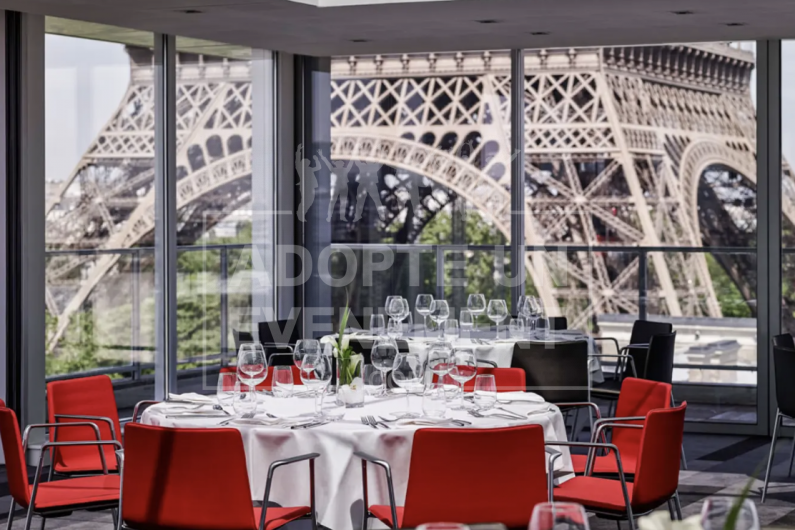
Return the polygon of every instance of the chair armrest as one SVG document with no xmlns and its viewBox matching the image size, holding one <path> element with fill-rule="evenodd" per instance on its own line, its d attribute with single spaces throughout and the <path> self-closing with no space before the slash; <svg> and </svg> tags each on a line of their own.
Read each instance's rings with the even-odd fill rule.
<svg viewBox="0 0 795 530">
<path fill-rule="evenodd" d="M 610 337 L 591 337 L 592 340 L 597 341 L 612 341 L 614 344 L 616 348 L 616 352 L 620 352 L 620 347 L 618 342 L 616 338 Z"/>
<path fill-rule="evenodd" d="M 294 348 L 291 344 L 287 343 L 269 342 L 261 342 L 261 343 L 264 348 L 267 347 L 272 347 L 285 348 L 289 350 L 290 352 L 294 352 Z"/>
<path fill-rule="evenodd" d="M 563 453 L 562 452 L 545 445 L 545 453 L 549 455 L 548 462 L 547 480 L 548 492 L 548 502 L 554 502 L 553 490 L 554 488 L 554 465 L 557 459 L 561 457 Z"/>
<path fill-rule="evenodd" d="M 113 440 L 118 440 L 115 430 L 114 421 L 107 417 L 94 416 L 82 415 L 71 415 L 55 414 L 54 417 L 56 421 L 60 419 L 72 419 L 92 421 L 98 421 L 107 423 L 110 429 Z"/>
<path fill-rule="evenodd" d="M 619 352 L 620 353 L 632 348 L 644 348 L 648 349 L 650 345 L 649 343 L 637 343 L 633 344 L 629 344 L 621 348 Z"/>
<path fill-rule="evenodd" d="M 368 488 L 367 481 L 367 461 L 384 469 L 387 481 L 389 498 L 393 525 L 394 530 L 398 530 L 398 523 L 395 496 L 391 468 L 388 462 L 384 460 L 360 451 L 355 451 L 354 455 L 362 459 L 363 498 L 365 512 L 369 509 L 368 497 L 367 492 Z"/>
<path fill-rule="evenodd" d="M 638 377 L 633 357 L 627 354 L 619 354 L 615 355 L 611 354 L 593 354 L 588 356 L 590 358 L 598 358 L 596 359 L 605 358 L 618 359 L 619 363 L 629 361 L 633 377 Z"/>
<path fill-rule="evenodd" d="M 476 364 L 485 364 L 490 366 L 494 368 L 498 368 L 498 364 L 494 361 L 485 359 L 481 359 L 480 358 L 476 359 Z"/>
<path fill-rule="evenodd" d="M 627 421 L 645 421 L 647 417 L 643 416 L 638 416 L 634 417 L 616 417 L 600 418 L 595 421 L 593 426 L 594 432 L 598 429 L 600 425 L 607 423 L 617 423 Z M 595 441 L 595 437 L 592 437 L 591 441 Z"/>
<path fill-rule="evenodd" d="M 33 424 L 27 426 L 23 435 L 23 453 L 27 451 L 28 438 L 31 431 L 42 428 L 51 428 L 55 430 L 54 435 L 57 441 L 57 429 L 71 427 L 88 427 L 92 428 L 96 437 L 96 442 L 101 441 L 101 434 L 96 423 L 90 422 L 71 422 L 67 423 L 55 423 Z M 98 448 L 100 459 L 104 470 L 107 470 L 107 465 L 104 452 L 100 446 Z M 51 460 L 54 460 L 55 453 L 54 449 Z M 46 452 L 42 449 L 42 455 Z"/>
<path fill-rule="evenodd" d="M 601 435 L 602 439 L 606 441 L 606 436 L 603 432 L 609 428 L 619 428 L 644 429 L 644 425 L 632 424 L 614 423 L 607 421 L 610 419 L 605 419 L 603 423 L 599 422 L 595 422 L 594 427 L 594 431 L 592 441 L 594 441 Z M 591 469 L 594 463 L 593 457 L 595 457 L 594 453 L 589 451 L 588 458 L 586 464 L 586 470 Z"/>
<path fill-rule="evenodd" d="M 133 411 L 133 415 L 130 422 L 135 423 L 139 422 L 139 411 L 143 408 L 156 404 L 161 403 L 161 401 L 153 400 L 143 400 L 136 403 Z"/>
<path fill-rule="evenodd" d="M 261 517 L 259 523 L 259 530 L 265 530 L 265 526 L 267 514 L 269 495 L 272 487 L 273 477 L 276 469 L 280 467 L 300 462 L 308 461 L 310 474 L 310 504 L 313 516 L 315 518 L 315 484 L 314 461 L 316 458 L 320 457 L 320 453 L 310 453 L 276 461 L 272 463 L 269 467 L 264 495 L 263 499 Z"/>
</svg>

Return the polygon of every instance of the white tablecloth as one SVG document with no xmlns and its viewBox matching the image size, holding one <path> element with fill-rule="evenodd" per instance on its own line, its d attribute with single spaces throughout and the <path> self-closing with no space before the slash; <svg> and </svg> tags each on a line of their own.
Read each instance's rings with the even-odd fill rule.
<svg viewBox="0 0 795 530">
<path fill-rule="evenodd" d="M 405 395 L 392 395 L 376 400 L 368 397 L 364 408 L 348 409 L 344 418 L 340 421 L 313 428 L 305 429 L 230 423 L 228 427 L 240 430 L 246 453 L 253 500 L 262 500 L 269 466 L 273 461 L 316 451 L 322 456 L 316 461 L 316 502 L 320 524 L 335 530 L 358 530 L 361 526 L 362 500 L 361 461 L 353 455 L 354 451 L 363 451 L 387 460 L 392 466 L 396 498 L 399 505 L 404 504 L 414 432 L 421 427 L 392 425 L 391 429 L 374 429 L 361 423 L 360 417 L 365 414 L 389 417 L 390 413 L 406 409 Z M 284 467 L 277 471 L 270 500 L 283 506 L 308 504 L 309 481 L 308 464 L 301 463 Z M 483 428 L 525 424 L 542 424 L 546 440 L 566 440 L 566 432 L 561 412 L 555 408 L 548 412 L 531 415 L 526 419 L 515 422 L 499 419 L 477 419 L 462 411 L 448 411 L 448 416 L 473 422 L 470 428 Z M 174 427 L 216 427 L 224 418 L 166 416 L 175 405 L 163 404 L 145 410 L 142 421 L 147 424 Z M 314 399 L 295 397 L 283 399 L 261 396 L 260 410 L 279 416 L 310 416 L 314 408 Z M 368 465 L 369 499 L 371 504 L 388 504 L 386 482 L 380 468 Z M 547 408 L 547 404 L 523 403 L 500 406 L 522 413 Z M 565 453 L 556 464 L 556 470 L 572 471 L 570 454 L 562 447 L 556 447 Z M 412 409 L 420 410 L 421 397 L 413 396 Z M 508 398 L 512 393 L 501 393 L 500 398 Z"/>
</svg>

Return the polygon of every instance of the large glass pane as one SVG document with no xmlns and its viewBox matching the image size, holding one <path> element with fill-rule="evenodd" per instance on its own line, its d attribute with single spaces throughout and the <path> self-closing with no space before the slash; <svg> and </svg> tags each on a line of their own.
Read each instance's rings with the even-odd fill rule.
<svg viewBox="0 0 795 530">
<path fill-rule="evenodd" d="M 105 373 L 113 379 L 117 402 L 122 415 L 128 415 L 137 400 L 153 396 L 154 306 L 153 238 L 154 166 L 153 34 L 145 32 L 47 17 L 46 22 L 45 52 L 46 160 L 46 257 L 47 380 Z"/>
</svg>

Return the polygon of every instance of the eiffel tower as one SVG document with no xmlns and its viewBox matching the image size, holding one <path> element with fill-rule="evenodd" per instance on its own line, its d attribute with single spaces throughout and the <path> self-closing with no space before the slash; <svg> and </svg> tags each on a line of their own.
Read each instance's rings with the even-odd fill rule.
<svg viewBox="0 0 795 530">
<path fill-rule="evenodd" d="M 749 85 L 754 65 L 752 53 L 723 44 L 708 44 L 527 50 L 525 57 L 525 171 L 526 245 L 751 246 L 756 235 L 755 113 Z M 378 183 L 386 210 L 379 221 L 382 228 L 400 217 L 419 178 L 426 186 L 404 239 L 412 243 L 430 219 L 459 196 L 509 238 L 510 234 L 510 53 L 488 51 L 339 57 L 332 61 L 332 158 L 382 164 L 397 177 Z M 153 67 L 151 50 L 129 48 L 132 73 L 129 89 L 118 108 L 48 206 L 47 240 L 51 250 L 128 248 L 151 242 L 154 223 Z M 249 64 L 244 61 L 200 56 L 178 64 L 178 201 L 181 243 L 195 241 L 207 227 L 250 201 L 252 119 Z M 638 311 L 638 255 L 605 252 L 531 252 L 525 262 L 528 275 L 550 313 L 567 314 L 572 327 L 583 326 L 593 315 Z M 654 312 L 675 316 L 722 316 L 704 253 L 649 253 L 649 304 Z M 55 341 L 101 279 L 116 272 L 119 255 L 99 256 L 55 255 L 47 266 L 47 308 L 60 319 Z M 715 255 L 747 301 L 755 297 L 753 259 L 739 255 Z M 795 194 L 790 168 L 785 165 L 784 213 L 789 224 L 795 219 Z M 208 222 L 200 213 L 212 210 L 220 213 Z"/>
</svg>

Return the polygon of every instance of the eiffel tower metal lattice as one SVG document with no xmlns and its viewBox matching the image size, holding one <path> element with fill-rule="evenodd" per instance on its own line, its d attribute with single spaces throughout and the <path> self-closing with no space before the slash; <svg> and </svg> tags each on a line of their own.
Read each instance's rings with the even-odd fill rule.
<svg viewBox="0 0 795 530">
<path fill-rule="evenodd" d="M 710 246 L 751 244 L 756 232 L 755 112 L 748 87 L 755 61 L 750 53 L 722 44 L 528 50 L 525 59 L 525 161 L 526 232 L 528 245 Z M 457 196 L 489 218 L 506 237 L 510 237 L 510 57 L 507 51 L 364 56 L 332 60 L 332 159 L 368 161 L 421 177 L 432 187 L 413 207 L 419 214 L 407 237 L 411 242 L 431 217 Z M 132 76 L 126 96 L 56 196 L 47 206 L 49 249 L 127 248 L 150 241 L 154 224 L 153 147 L 153 73 L 150 50 L 130 49 Z M 178 65 L 178 201 L 181 241 L 194 241 L 207 226 L 202 210 L 231 212 L 250 201 L 252 111 L 248 62 L 199 57 L 198 61 Z M 532 252 L 526 260 L 527 272 L 549 311 L 565 313 L 576 327 L 596 314 L 637 311 L 638 256 L 591 252 Z M 666 314 L 722 316 L 704 254 L 650 252 L 650 306 Z M 60 321 L 55 341 L 101 279 L 114 272 L 120 256 L 55 255 L 47 265 L 47 307 Z M 407 206 L 411 178 L 400 177 L 381 184 L 388 224 Z M 741 258 L 728 256 L 718 259 L 744 294 L 753 297 Z M 795 221 L 795 189 L 787 166 L 784 209 L 787 220 Z"/>
</svg>

